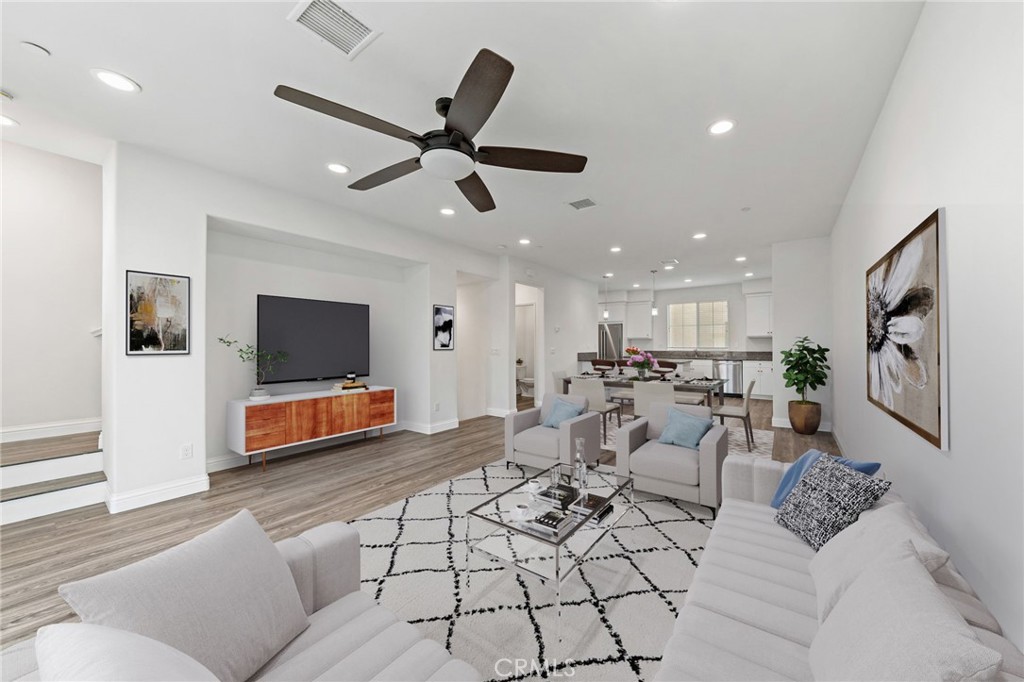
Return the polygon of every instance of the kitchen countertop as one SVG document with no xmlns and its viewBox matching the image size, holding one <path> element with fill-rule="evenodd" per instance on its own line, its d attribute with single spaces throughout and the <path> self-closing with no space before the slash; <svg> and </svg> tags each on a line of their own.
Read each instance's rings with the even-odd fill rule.
<svg viewBox="0 0 1024 682">
<path fill-rule="evenodd" d="M 652 355 L 657 359 L 676 360 L 711 360 L 720 359 L 727 360 L 772 361 L 773 357 L 772 351 L 738 351 L 734 350 L 720 351 L 655 350 L 651 350 Z M 598 354 L 594 352 L 582 352 L 577 355 L 577 361 L 586 362 L 598 358 Z"/>
</svg>

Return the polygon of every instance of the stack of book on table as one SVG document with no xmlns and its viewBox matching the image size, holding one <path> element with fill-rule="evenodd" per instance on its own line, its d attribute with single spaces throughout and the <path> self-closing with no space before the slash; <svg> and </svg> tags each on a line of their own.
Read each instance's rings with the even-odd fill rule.
<svg viewBox="0 0 1024 682">
<path fill-rule="evenodd" d="M 557 485 L 553 485 L 537 493 L 537 498 L 564 511 L 579 497 L 579 492 L 577 488 L 562 483 Z"/>
<path fill-rule="evenodd" d="M 554 510 L 550 510 L 526 522 L 530 528 L 551 534 L 556 534 L 565 529 L 572 521 L 572 514 L 562 511 Z"/>
<path fill-rule="evenodd" d="M 595 510 L 600 508 L 608 502 L 608 498 L 604 496 L 593 494 L 586 494 L 588 495 L 579 497 L 568 507 L 569 511 L 582 516 L 586 516 Z M 597 526 L 611 513 L 614 508 L 614 504 L 608 504 L 603 509 L 587 522 L 587 526 Z"/>
</svg>

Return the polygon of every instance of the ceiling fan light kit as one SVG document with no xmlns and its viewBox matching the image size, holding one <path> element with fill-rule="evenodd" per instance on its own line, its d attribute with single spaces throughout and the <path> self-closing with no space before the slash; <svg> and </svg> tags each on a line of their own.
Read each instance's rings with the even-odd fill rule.
<svg viewBox="0 0 1024 682">
<path fill-rule="evenodd" d="M 348 107 L 280 84 L 273 93 L 279 98 L 352 124 L 412 143 L 420 149 L 419 156 L 401 161 L 352 183 L 349 188 L 361 191 L 371 189 L 421 169 L 436 177 L 453 181 L 467 199 L 480 213 L 494 209 L 495 203 L 483 181 L 475 171 L 476 163 L 513 169 L 547 172 L 578 173 L 584 170 L 587 160 L 584 156 L 534 149 L 507 147 L 476 147 L 472 140 L 493 112 L 508 85 L 514 69 L 511 63 L 490 50 L 482 49 L 471 64 L 452 98 L 442 97 L 435 102 L 435 111 L 445 119 L 445 129 L 430 131 L 421 135 Z"/>
</svg>

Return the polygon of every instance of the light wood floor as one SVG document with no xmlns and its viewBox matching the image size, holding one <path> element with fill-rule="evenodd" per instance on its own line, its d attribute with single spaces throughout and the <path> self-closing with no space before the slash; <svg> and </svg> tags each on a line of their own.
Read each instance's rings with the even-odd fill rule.
<svg viewBox="0 0 1024 682">
<path fill-rule="evenodd" d="M 463 422 L 458 429 L 431 436 L 402 431 L 379 441 L 375 438 L 270 462 L 264 474 L 258 464 L 210 474 L 210 491 L 111 516 L 103 504 L 4 526 L 0 531 L 0 645 L 5 646 L 28 637 L 43 625 L 73 619 L 72 612 L 57 594 L 59 584 L 98 574 L 133 562 L 194 537 L 244 508 L 250 509 L 274 541 L 328 521 L 346 521 L 502 457 L 503 453 L 503 419 L 484 417 Z M 776 428 L 776 458 L 794 458 L 807 449 L 804 443 Z M 770 428 L 771 403 L 758 400 L 753 409 L 754 428 Z M 824 444 L 829 434 L 820 434 L 822 442 L 812 446 L 836 452 Z"/>
</svg>

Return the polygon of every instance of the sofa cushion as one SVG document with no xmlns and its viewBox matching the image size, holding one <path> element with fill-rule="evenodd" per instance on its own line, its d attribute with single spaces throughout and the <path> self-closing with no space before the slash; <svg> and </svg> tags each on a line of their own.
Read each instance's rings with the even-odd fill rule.
<svg viewBox="0 0 1024 682">
<path fill-rule="evenodd" d="M 629 462 L 631 474 L 688 485 L 699 485 L 699 456 L 696 450 L 661 443 L 655 440 L 649 440 L 630 455 Z"/>
<path fill-rule="evenodd" d="M 905 503 L 887 505 L 869 514 L 863 514 L 859 520 L 838 533 L 822 547 L 808 566 L 816 587 L 819 622 L 823 622 L 844 592 L 863 570 L 881 553 L 904 540 L 911 540 L 922 562 L 930 572 L 936 570 L 948 561 L 950 555 L 921 533 L 911 517 L 912 513 Z"/>
<path fill-rule="evenodd" d="M 541 426 L 557 430 L 562 422 L 576 417 L 583 413 L 584 409 L 583 405 L 571 403 L 566 401 L 561 398 L 557 398 L 553 402 L 551 409 Z"/>
<path fill-rule="evenodd" d="M 40 678 L 44 680 L 75 682 L 85 680 L 156 682 L 218 681 L 213 673 L 189 656 L 159 641 L 128 631 L 97 625 L 82 623 L 49 625 L 38 630 L 35 644 Z"/>
<path fill-rule="evenodd" d="M 694 449 L 699 449 L 700 441 L 712 427 L 713 423 L 711 419 L 706 419 L 673 409 L 668 411 L 668 422 L 657 442 L 668 444 Z"/>
<path fill-rule="evenodd" d="M 410 681 L 445 680 L 479 680 L 479 673 L 462 661 L 454 660 L 439 643 L 424 638 L 414 626 L 399 621 L 391 611 L 376 604 L 370 596 L 361 592 L 354 592 L 310 616 L 310 627 L 291 642 L 254 677 L 258 680 L 406 680 Z"/>
<path fill-rule="evenodd" d="M 862 572 L 845 593 L 821 627 L 810 648 L 810 664 L 816 680 L 942 680 L 987 679 L 997 673 L 1003 657 L 996 651 L 984 646 L 942 594 L 920 561 L 910 540 L 905 540 L 887 550 Z"/>
<path fill-rule="evenodd" d="M 665 428 L 668 424 L 669 414 L 672 410 L 684 413 L 704 419 L 711 419 L 711 408 L 702 406 L 678 405 L 666 402 L 662 403 L 655 402 L 650 405 L 647 424 L 647 440 L 659 440 Z"/>
<path fill-rule="evenodd" d="M 799 480 L 824 453 L 815 449 L 810 449 L 799 458 L 785 471 L 769 506 L 778 509 L 787 496 L 791 493 Z M 833 457 L 834 460 L 867 475 L 872 476 L 880 470 L 881 464 L 876 462 L 864 462 L 838 457 Z"/>
<path fill-rule="evenodd" d="M 110 572 L 61 586 L 58 591 L 84 622 L 110 626 L 144 635 L 174 647 L 200 662 L 222 681 L 246 680 L 309 624 L 288 565 L 252 515 L 245 509 L 227 521 L 189 541 L 131 565 Z"/>
<path fill-rule="evenodd" d="M 776 515 L 776 521 L 804 540 L 817 551 L 837 533 L 857 519 L 862 511 L 874 505 L 891 486 L 891 482 L 873 478 L 836 462 L 829 457 L 820 457 L 798 482 L 792 493 L 786 498 Z"/>
<path fill-rule="evenodd" d="M 514 450 L 536 455 L 558 459 L 559 455 L 560 433 L 558 429 L 553 429 L 540 426 L 535 426 L 520 432 L 513 437 L 513 444 Z"/>
</svg>

